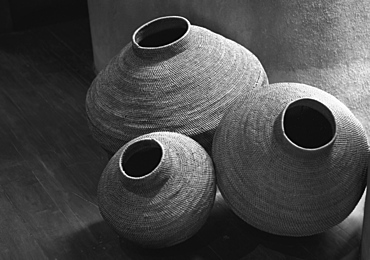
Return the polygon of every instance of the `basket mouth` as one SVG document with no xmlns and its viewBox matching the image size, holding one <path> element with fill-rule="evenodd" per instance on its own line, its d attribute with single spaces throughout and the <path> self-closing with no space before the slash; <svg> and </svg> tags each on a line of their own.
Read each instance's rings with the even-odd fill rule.
<svg viewBox="0 0 370 260">
<path fill-rule="evenodd" d="M 333 114 L 329 108 L 319 101 L 309 98 L 302 98 L 289 103 L 284 110 L 282 116 L 282 127 L 284 136 L 290 144 L 302 150 L 309 151 L 314 151 L 321 150 L 331 145 L 334 141 L 337 134 L 335 118 Z"/>
<path fill-rule="evenodd" d="M 137 48 L 142 49 L 159 49 L 174 44 L 184 38 L 188 33 L 190 29 L 190 22 L 186 18 L 179 16 L 168 16 L 155 19 L 143 25 L 136 30 L 133 35 L 132 39 L 133 43 Z"/>
<path fill-rule="evenodd" d="M 134 179 L 143 179 L 148 177 L 153 174 L 160 165 L 162 161 L 163 154 L 163 150 L 161 145 L 157 141 L 150 139 L 146 140 L 141 140 L 134 143 L 129 146 L 125 149 L 121 155 L 120 162 L 120 167 L 122 172 L 127 178 Z"/>
</svg>

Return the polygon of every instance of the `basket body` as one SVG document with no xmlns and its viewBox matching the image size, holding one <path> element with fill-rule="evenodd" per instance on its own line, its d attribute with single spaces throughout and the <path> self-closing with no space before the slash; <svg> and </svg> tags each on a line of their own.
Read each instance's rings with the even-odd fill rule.
<svg viewBox="0 0 370 260">
<path fill-rule="evenodd" d="M 245 0 L 207 0 L 199 1 L 177 0 L 162 0 L 160 5 L 142 0 L 113 1 L 109 3 L 102 2 L 98 0 L 89 0 L 89 6 L 95 65 L 100 71 L 113 56 L 130 40 L 132 33 L 137 26 L 148 20 L 161 15 L 178 14 L 187 17 L 195 24 L 206 27 L 225 36 L 239 43 L 249 49 L 259 58 L 267 73 L 270 82 L 300 82 L 317 87 L 333 95 L 346 104 L 361 122 L 370 137 L 370 91 L 368 87 L 370 83 L 370 50 L 370 15 L 370 1 L 365 0 L 349 1 L 335 0 L 331 1 L 323 0 L 263 0 L 259 1 Z"/>
<path fill-rule="evenodd" d="M 138 137 L 132 140 L 125 145 L 113 156 L 104 170 L 98 186 L 98 201 L 101 214 L 106 221 L 122 238 L 144 247 L 159 248 L 175 245 L 191 237 L 202 227 L 209 215 L 213 205 L 216 191 L 214 170 L 211 158 L 201 146 L 192 139 L 182 134 L 167 132 L 155 132 Z"/>
<path fill-rule="evenodd" d="M 236 43 L 204 28 L 192 25 L 184 18 L 171 16 L 155 19 L 139 28 L 134 34 L 132 42 L 125 46 L 119 54 L 112 59 L 105 69 L 100 72 L 89 88 L 86 99 L 86 109 L 90 128 L 94 139 L 98 141 L 105 150 L 115 152 L 123 145 L 130 140 L 144 134 L 157 131 L 165 131 L 178 132 L 194 138 L 209 152 L 215 130 L 224 112 L 239 96 L 246 95 L 252 90 L 267 85 L 267 79 L 264 69 L 257 58 L 248 50 Z M 157 42 L 146 45 L 142 44 L 146 37 L 152 36 L 161 39 L 161 31 L 171 30 L 178 30 L 179 37 L 165 42 Z M 177 33 L 169 33 L 170 37 Z"/>
<path fill-rule="evenodd" d="M 215 135 L 213 151 L 217 179 L 220 190 L 225 199 L 236 214 L 248 223 L 264 231 L 278 235 L 293 236 L 306 236 L 320 233 L 340 223 L 352 212 L 362 195 L 366 185 L 366 172 L 369 154 L 366 135 L 362 125 L 347 107 L 333 96 L 317 88 L 297 83 L 274 83 L 264 91 L 256 91 L 253 97 L 246 98 L 237 103 L 225 114 Z"/>
</svg>

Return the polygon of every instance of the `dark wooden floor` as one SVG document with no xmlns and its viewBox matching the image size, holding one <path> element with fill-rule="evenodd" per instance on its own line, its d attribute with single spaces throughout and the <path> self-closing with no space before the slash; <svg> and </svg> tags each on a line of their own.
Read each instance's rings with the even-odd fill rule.
<svg viewBox="0 0 370 260">
<path fill-rule="evenodd" d="M 122 242 L 101 218 L 97 205 L 96 190 L 100 175 L 107 162 L 107 155 L 93 140 L 87 128 L 84 106 L 86 92 L 94 76 L 91 44 L 88 20 L 83 19 L 22 32 L 0 35 L 0 239 L 0 259 L 150 259 L 241 259 L 245 260 L 258 259 L 323 259 L 327 260 L 356 259 L 360 243 L 363 213 L 363 199 L 353 213 L 341 224 L 322 234 L 304 238 L 292 238 L 275 236 L 259 231 L 240 220 L 229 209 L 219 194 L 208 222 L 194 237 L 182 244 L 162 250 L 143 250 Z"/>
</svg>

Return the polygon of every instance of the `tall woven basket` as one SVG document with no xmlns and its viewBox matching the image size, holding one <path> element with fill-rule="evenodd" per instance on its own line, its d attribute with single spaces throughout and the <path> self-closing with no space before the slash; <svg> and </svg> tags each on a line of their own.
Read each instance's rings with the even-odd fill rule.
<svg viewBox="0 0 370 260">
<path fill-rule="evenodd" d="M 366 173 L 369 155 L 367 139 L 363 127 L 348 108 L 333 96 L 317 88 L 297 83 L 278 83 L 243 99 L 238 102 L 225 114 L 215 135 L 213 153 L 219 189 L 233 211 L 241 218 L 258 229 L 278 235 L 293 236 L 307 236 L 322 232 L 338 224 L 348 216 L 357 204 L 366 187 Z"/>
<path fill-rule="evenodd" d="M 175 245 L 191 237 L 202 227 L 211 211 L 214 202 L 216 189 L 213 163 L 207 152 L 195 141 L 189 137 L 178 133 L 164 132 L 154 132 L 136 138 L 130 141 L 115 153 L 104 170 L 98 186 L 98 201 L 101 214 L 108 224 L 124 239 L 135 243 L 143 247 L 160 248 Z"/>
<path fill-rule="evenodd" d="M 86 108 L 89 125 L 94 139 L 98 141 L 104 149 L 113 153 L 130 140 L 144 134 L 157 131 L 165 131 L 178 132 L 194 138 L 210 153 L 214 132 L 226 109 L 240 96 L 247 95 L 249 91 L 267 85 L 267 77 L 259 60 L 248 50 L 235 42 L 204 28 L 193 25 L 184 17 L 168 16 L 155 19 L 143 25 L 134 32 L 131 42 L 124 47 L 97 76 L 89 88 L 86 98 Z"/>
</svg>

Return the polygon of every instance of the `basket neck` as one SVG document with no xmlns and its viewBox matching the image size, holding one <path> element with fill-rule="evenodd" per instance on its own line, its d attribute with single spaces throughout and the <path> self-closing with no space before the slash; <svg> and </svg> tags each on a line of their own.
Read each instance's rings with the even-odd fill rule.
<svg viewBox="0 0 370 260">
<path fill-rule="evenodd" d="M 331 150 L 337 136 L 337 126 L 335 117 L 331 110 L 324 104 L 317 100 L 310 98 L 299 98 L 287 104 L 277 120 L 278 124 L 278 134 L 282 146 L 291 153 L 298 156 L 311 157 L 309 156 L 315 157 Z"/>
<path fill-rule="evenodd" d="M 168 150 L 159 141 L 152 139 L 144 139 L 129 144 L 121 153 L 119 159 L 120 177 L 124 186 L 129 189 L 131 188 L 140 192 L 145 191 L 155 190 L 163 186 L 167 181 L 170 178 L 172 165 Z"/>
<path fill-rule="evenodd" d="M 178 16 L 167 16 L 165 17 L 157 18 L 139 27 L 134 33 L 132 37 L 132 47 L 135 54 L 137 56 L 144 59 L 153 59 L 160 58 L 164 55 L 175 55 L 182 52 L 188 48 L 191 38 L 191 24 L 186 18 Z"/>
</svg>

